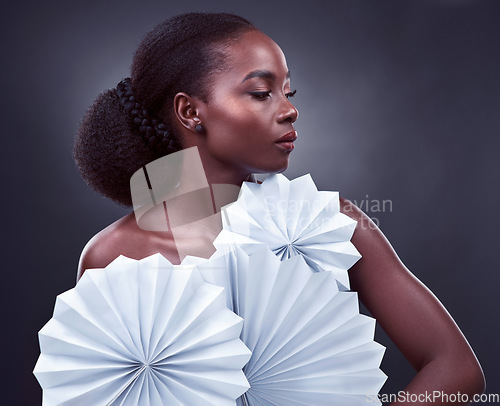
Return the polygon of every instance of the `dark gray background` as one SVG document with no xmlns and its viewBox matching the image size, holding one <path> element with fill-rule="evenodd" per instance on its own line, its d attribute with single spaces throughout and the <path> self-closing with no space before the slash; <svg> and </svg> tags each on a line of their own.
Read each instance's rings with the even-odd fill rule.
<svg viewBox="0 0 500 406">
<path fill-rule="evenodd" d="M 39 405 L 41 392 L 31 372 L 38 356 L 37 332 L 51 316 L 56 295 L 74 286 L 77 263 L 82 248 L 92 235 L 127 212 L 88 190 L 77 172 L 71 158 L 72 138 L 80 118 L 95 96 L 127 75 L 133 51 L 144 33 L 165 18 L 184 11 L 232 11 L 249 19 L 279 43 L 287 56 L 300 115 L 296 126 L 300 134 L 287 175 L 292 178 L 310 172 L 321 190 L 339 190 L 343 196 L 355 200 L 392 200 L 392 211 L 371 212 L 407 266 L 440 298 L 462 329 L 484 367 L 490 393 L 500 393 L 498 304 L 498 203 L 498 163 L 500 120 L 500 2 L 493 0 L 374 0 L 213 2 L 193 1 L 181 6 L 171 1 L 113 1 L 72 1 L 22 2 L 4 7 L 2 22 L 2 70 L 1 74 L 3 243 L 2 346 L 5 356 L 0 404 Z M 388 347 L 382 368 L 390 377 L 381 393 L 393 393 L 403 388 L 414 373 L 392 343 L 378 329 L 377 340 Z"/>
</svg>

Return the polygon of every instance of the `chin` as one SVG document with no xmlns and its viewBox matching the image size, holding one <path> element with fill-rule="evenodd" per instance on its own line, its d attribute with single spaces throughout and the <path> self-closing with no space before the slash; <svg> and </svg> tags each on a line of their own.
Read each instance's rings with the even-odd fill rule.
<svg viewBox="0 0 500 406">
<path fill-rule="evenodd" d="M 261 168 L 260 170 L 254 171 L 254 173 L 263 173 L 268 174 L 279 173 L 283 172 L 287 169 L 289 165 L 288 161 L 287 159 L 286 163 L 278 166 L 277 165 L 269 166 L 265 168 Z"/>
</svg>

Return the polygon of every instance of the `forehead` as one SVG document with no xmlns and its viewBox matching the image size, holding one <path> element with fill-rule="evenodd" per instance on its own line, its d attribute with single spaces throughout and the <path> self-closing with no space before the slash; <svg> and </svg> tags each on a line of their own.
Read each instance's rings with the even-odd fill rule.
<svg viewBox="0 0 500 406">
<path fill-rule="evenodd" d="M 242 35 L 226 49 L 227 57 L 226 64 L 230 74 L 234 76 L 241 76 L 241 80 L 250 72 L 257 70 L 266 70 L 275 74 L 277 78 L 286 77 L 288 70 L 285 57 L 281 49 L 273 40 L 263 33 L 259 31 L 250 31 Z"/>
</svg>

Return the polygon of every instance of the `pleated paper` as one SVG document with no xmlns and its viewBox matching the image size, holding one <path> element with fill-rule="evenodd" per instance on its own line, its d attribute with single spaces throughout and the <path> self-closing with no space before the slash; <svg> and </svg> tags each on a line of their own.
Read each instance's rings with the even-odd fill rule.
<svg viewBox="0 0 500 406">
<path fill-rule="evenodd" d="M 243 321 L 226 307 L 224 288 L 204 282 L 200 274 L 194 267 L 174 266 L 161 255 L 157 254 L 139 261 L 120 256 L 104 269 L 87 270 L 76 287 L 58 296 L 52 318 L 39 332 L 41 354 L 33 371 L 43 388 L 43 405 L 62 405 L 234 405 L 236 400 L 249 386 L 242 370 L 251 353 L 239 338 Z"/>
<path fill-rule="evenodd" d="M 339 192 L 318 191 L 309 174 L 290 181 L 282 174 L 272 174 L 261 184 L 244 182 L 237 201 L 222 208 L 223 230 L 214 242 L 215 247 L 226 244 L 238 244 L 248 253 L 252 253 L 260 245 L 266 245 L 281 259 L 286 259 L 296 255 L 301 255 L 309 266 L 316 271 L 329 271 L 333 273 L 340 284 L 341 289 L 349 290 L 349 280 L 347 271 L 361 256 L 350 241 L 357 222 L 339 211 Z"/>
<path fill-rule="evenodd" d="M 379 368 L 385 348 L 374 341 L 375 319 L 359 314 L 357 293 L 339 291 L 333 274 L 329 272 L 312 272 L 302 256 L 296 256 L 282 261 L 266 247 L 260 247 L 248 256 L 240 247 L 232 247 L 223 255 L 216 253 L 212 259 L 203 264 L 201 259 L 186 258 L 185 263 L 198 263 L 203 278 L 226 288 L 227 302 L 244 321 L 241 339 L 253 353 L 244 371 L 251 387 L 238 401 L 238 405 L 289 405 L 328 406 L 336 404 L 346 406 L 367 404 L 370 394 L 374 398 L 387 378 Z M 229 265 L 224 271 L 224 260 Z"/>
</svg>

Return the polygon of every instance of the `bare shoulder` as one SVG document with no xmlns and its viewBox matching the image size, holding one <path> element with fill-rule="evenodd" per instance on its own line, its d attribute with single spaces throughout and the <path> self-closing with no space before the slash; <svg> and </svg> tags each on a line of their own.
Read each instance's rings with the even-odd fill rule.
<svg viewBox="0 0 500 406">
<path fill-rule="evenodd" d="M 359 226 L 364 226 L 361 228 L 368 228 L 372 230 L 379 230 L 376 224 L 372 221 L 370 217 L 364 213 L 361 209 L 349 200 L 339 196 L 340 207 L 340 211 L 348 216 L 353 219 L 357 221 Z"/>
<path fill-rule="evenodd" d="M 101 231 L 91 238 L 84 248 L 81 255 L 78 268 L 77 280 L 79 280 L 86 269 L 101 268 L 105 267 L 124 252 L 124 242 L 130 239 L 132 232 L 129 224 L 130 220 L 130 214 L 116 221 Z"/>
<path fill-rule="evenodd" d="M 364 257 L 369 254 L 370 251 L 376 248 L 379 253 L 382 247 L 387 255 L 388 254 L 396 255 L 388 240 L 379 228 L 372 220 L 372 219 L 353 203 L 345 198 L 340 197 L 340 211 L 357 222 L 357 225 L 354 234 L 352 238 L 352 242 Z"/>
</svg>

